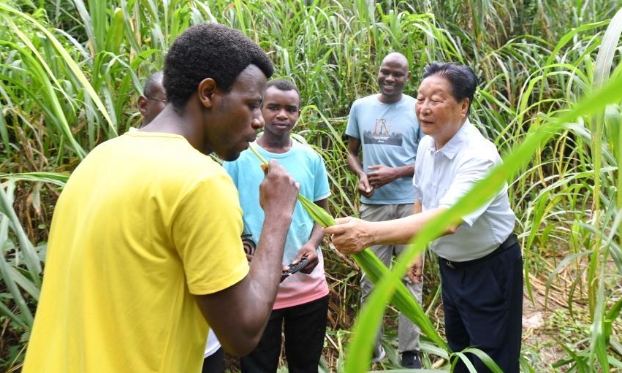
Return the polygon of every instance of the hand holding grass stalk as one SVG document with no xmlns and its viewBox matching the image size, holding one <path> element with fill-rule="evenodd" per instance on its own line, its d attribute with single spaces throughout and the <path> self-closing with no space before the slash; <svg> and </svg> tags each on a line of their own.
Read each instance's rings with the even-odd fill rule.
<svg viewBox="0 0 622 373">
<path fill-rule="evenodd" d="M 395 288 L 395 294 L 393 295 L 392 302 L 397 308 L 413 322 L 420 327 L 421 331 L 431 339 L 439 346 L 447 350 L 446 343 L 437 332 L 419 304 L 401 281 L 394 282 Z M 368 248 L 352 255 L 355 260 L 375 285 L 379 280 L 391 272 Z M 312 218 L 316 222 L 324 227 L 336 225 L 335 219 L 323 209 L 302 195 L 298 193 L 298 200 L 306 211 Z M 254 148 L 251 144 L 249 148 L 262 163 L 263 167 L 267 167 L 268 163 Z"/>
</svg>

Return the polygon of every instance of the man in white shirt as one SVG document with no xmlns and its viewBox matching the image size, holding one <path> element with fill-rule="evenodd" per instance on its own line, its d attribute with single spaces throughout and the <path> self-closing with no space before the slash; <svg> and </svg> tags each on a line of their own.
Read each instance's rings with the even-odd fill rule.
<svg viewBox="0 0 622 373">
<path fill-rule="evenodd" d="M 430 249 L 438 255 L 441 274 L 446 335 L 451 349 L 457 352 L 471 346 L 478 348 L 488 354 L 505 373 L 518 373 L 520 358 L 523 285 L 521 248 L 513 232 L 516 217 L 510 207 L 506 184 L 483 206 L 462 218 L 462 223 L 447 229 L 446 234 L 430 243 Z M 426 136 L 420 141 L 415 166 L 415 214 L 404 218 L 381 222 L 369 222 L 353 218 L 337 219 L 338 225 L 324 230 L 328 234 L 332 234 L 335 246 L 344 253 L 357 252 L 371 245 L 387 243 L 406 243 L 434 218 L 452 206 L 494 167 L 502 162 L 494 145 L 482 135 L 467 119 L 477 84 L 477 78 L 469 67 L 453 63 L 431 63 L 425 67 L 417 98 L 416 112 L 422 131 Z M 473 355 L 468 355 L 478 373 L 490 372 L 483 362 Z M 422 265 L 419 259 L 408 274 L 412 279 L 419 280 L 422 275 Z M 468 372 L 466 365 L 460 360 L 453 372 Z"/>
</svg>

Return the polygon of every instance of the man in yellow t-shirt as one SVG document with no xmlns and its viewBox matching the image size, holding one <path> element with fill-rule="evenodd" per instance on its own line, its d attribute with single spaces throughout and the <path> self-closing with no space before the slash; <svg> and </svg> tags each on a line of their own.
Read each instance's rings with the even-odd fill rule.
<svg viewBox="0 0 622 373">
<path fill-rule="evenodd" d="M 200 372 L 208 328 L 212 328 L 225 349 L 239 356 L 249 353 L 259 341 L 276 295 L 281 276 L 283 248 L 299 186 L 274 161 L 268 167 L 260 196 L 266 219 L 252 264 L 247 263 L 241 239 L 243 227 L 237 192 L 227 173 L 206 154 L 215 153 L 225 160 L 235 160 L 255 137 L 255 131 L 264 124 L 259 109 L 267 79 L 274 72 L 270 60 L 256 44 L 239 32 L 218 24 L 201 24 L 190 28 L 176 39 L 166 55 L 163 80 L 168 102 L 162 113 L 146 126 L 99 145 L 85 159 L 72 174 L 57 203 L 50 233 L 42 291 L 23 371 L 28 372 Z"/>
</svg>

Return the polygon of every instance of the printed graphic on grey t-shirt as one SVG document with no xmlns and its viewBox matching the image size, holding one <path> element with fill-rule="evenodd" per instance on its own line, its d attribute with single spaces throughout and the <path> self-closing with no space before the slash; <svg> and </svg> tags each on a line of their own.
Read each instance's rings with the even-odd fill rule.
<svg viewBox="0 0 622 373">
<path fill-rule="evenodd" d="M 387 145 L 402 146 L 403 134 L 401 133 L 390 132 L 390 119 L 378 118 L 377 117 L 375 126 L 374 131 L 364 131 L 363 136 L 363 140 L 364 144 L 376 144 Z"/>
</svg>

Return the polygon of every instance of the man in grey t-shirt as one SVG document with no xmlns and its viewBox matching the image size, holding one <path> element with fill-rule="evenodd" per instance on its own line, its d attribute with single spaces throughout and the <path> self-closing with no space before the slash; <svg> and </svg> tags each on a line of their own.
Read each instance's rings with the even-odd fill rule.
<svg viewBox="0 0 622 373">
<path fill-rule="evenodd" d="M 412 184 L 417 147 L 422 134 L 414 111 L 415 101 L 413 97 L 403 94 L 403 89 L 410 76 L 408 61 L 403 54 L 394 52 L 387 55 L 382 62 L 377 79 L 381 92 L 356 100 L 352 105 L 346 130 L 348 138 L 348 156 L 347 161 L 350 169 L 359 176 L 358 190 L 361 195 L 360 215 L 362 219 L 370 221 L 381 221 L 399 218 L 413 214 L 414 190 Z M 399 349 L 402 354 L 402 366 L 409 368 L 420 368 L 419 349 L 419 329 L 407 318 L 400 313 L 398 331 Z M 407 245 L 378 245 L 370 248 L 386 266 L 390 268 L 393 255 L 399 255 Z M 386 356 L 381 344 L 383 332 L 382 327 L 377 338 L 373 353 L 373 362 L 381 361 Z M 363 303 L 373 288 L 373 284 L 364 274 L 361 281 L 362 301 Z M 420 303 L 421 301 L 422 282 L 414 283 L 405 279 L 406 285 Z M 358 155 L 362 149 L 362 162 Z"/>
</svg>

